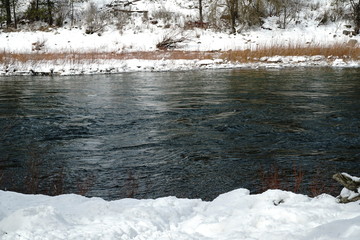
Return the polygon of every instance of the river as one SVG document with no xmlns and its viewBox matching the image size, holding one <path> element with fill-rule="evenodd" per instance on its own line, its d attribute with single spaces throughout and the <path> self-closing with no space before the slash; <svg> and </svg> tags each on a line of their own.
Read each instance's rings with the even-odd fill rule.
<svg viewBox="0 0 360 240">
<path fill-rule="evenodd" d="M 283 188 L 290 190 L 295 188 L 295 173 L 304 175 L 300 192 L 310 194 L 311 184 L 333 185 L 331 175 L 339 171 L 360 176 L 360 69 L 308 68 L 289 68 L 285 69 L 248 69 L 175 72 L 146 72 L 109 75 L 41 77 L 20 76 L 0 77 L 0 188 L 21 192 L 50 194 L 65 193 L 76 193 L 116 200 L 123 197 L 152 198 L 172 195 L 179 197 L 212 199 L 222 193 L 241 187 L 247 188 L 254 193 L 262 192 L 270 182 L 269 178 L 277 178 Z"/>
</svg>

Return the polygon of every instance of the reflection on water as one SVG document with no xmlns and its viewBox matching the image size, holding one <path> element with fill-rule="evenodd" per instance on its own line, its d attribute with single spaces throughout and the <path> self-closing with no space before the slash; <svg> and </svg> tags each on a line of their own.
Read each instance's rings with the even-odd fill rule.
<svg viewBox="0 0 360 240">
<path fill-rule="evenodd" d="M 255 192 L 261 191 L 260 170 L 276 164 L 286 174 L 291 175 L 293 166 L 300 166 L 305 172 L 306 181 L 316 178 L 330 182 L 330 176 L 337 171 L 345 171 L 359 176 L 360 164 L 360 69 L 335 69 L 319 68 L 312 69 L 195 71 L 191 72 L 145 73 L 131 73 L 115 75 L 56 77 L 12 77 L 0 78 L 0 164 L 1 188 L 26 192 L 29 187 L 37 188 L 39 192 L 49 193 L 56 190 L 54 182 L 60 181 L 65 192 L 85 192 L 90 196 L 99 196 L 110 199 L 132 196 L 143 198 L 173 195 L 181 197 L 197 197 L 208 199 L 235 188 L 245 187 Z M 28 186 L 29 179 L 36 179 L 31 181 L 34 186 Z M 302 191 L 307 192 L 305 186 Z"/>
</svg>

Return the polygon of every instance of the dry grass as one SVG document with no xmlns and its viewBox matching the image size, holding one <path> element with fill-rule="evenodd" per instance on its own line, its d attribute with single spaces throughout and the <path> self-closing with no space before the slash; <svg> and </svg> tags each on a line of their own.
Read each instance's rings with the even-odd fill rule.
<svg viewBox="0 0 360 240">
<path fill-rule="evenodd" d="M 22 53 L 18 54 L 8 53 L 4 52 L 0 53 L 0 63 L 3 63 L 13 61 L 21 62 L 34 61 L 42 61 L 65 60 L 87 60 L 118 59 L 122 60 L 127 59 L 139 59 L 150 60 L 173 59 L 209 59 L 214 57 L 216 55 L 212 52 L 188 51 L 156 51 L 154 52 L 139 52 L 117 53 L 103 53 L 99 52 L 83 53 L 78 53 L 74 52 L 70 53 Z"/>
<path fill-rule="evenodd" d="M 289 44 L 288 46 L 282 46 L 278 45 L 267 47 L 259 47 L 254 50 L 245 50 L 222 52 L 221 58 L 231 61 L 245 62 L 252 61 L 256 61 L 262 57 L 283 56 L 315 56 L 319 55 L 327 57 L 331 57 L 348 58 L 356 60 L 360 59 L 360 47 L 353 47 L 346 44 L 335 44 L 330 46 L 314 45 L 305 46 L 293 45 Z"/>
<path fill-rule="evenodd" d="M 167 51 L 152 51 L 148 52 L 144 51 L 134 52 L 115 53 L 109 52 L 93 52 L 85 53 L 77 52 L 55 53 L 43 53 L 39 52 L 27 53 L 8 53 L 4 51 L 0 53 L 0 63 L 5 64 L 10 64 L 14 62 L 41 61 L 68 60 L 73 60 L 77 61 L 82 60 L 101 60 L 112 59 L 119 60 L 132 59 L 155 60 L 168 59 L 172 60 L 185 59 L 213 59 L 218 58 L 233 62 L 257 62 L 261 57 L 284 56 L 315 56 L 319 55 L 327 57 L 337 57 L 347 59 L 360 60 L 360 47 L 355 47 L 348 44 L 336 44 L 328 46 L 316 45 L 303 46 L 290 44 L 287 46 L 275 45 L 268 47 L 261 47 L 251 50 L 214 51 L 181 51 L 177 50 Z"/>
</svg>

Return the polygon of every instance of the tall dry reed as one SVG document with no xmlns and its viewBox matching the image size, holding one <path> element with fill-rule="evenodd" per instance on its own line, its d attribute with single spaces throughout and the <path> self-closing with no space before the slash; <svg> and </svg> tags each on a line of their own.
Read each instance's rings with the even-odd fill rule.
<svg viewBox="0 0 360 240">
<path fill-rule="evenodd" d="M 0 64 L 4 64 L 14 62 L 41 61 L 68 60 L 74 61 L 87 60 L 96 60 L 117 59 L 121 60 L 130 59 L 156 60 L 167 59 L 172 60 L 183 59 L 187 60 L 196 59 L 213 59 L 218 58 L 233 62 L 251 62 L 258 61 L 261 57 L 284 56 L 315 56 L 320 55 L 326 57 L 334 57 L 357 60 L 360 60 L 360 47 L 354 46 L 347 44 L 338 44 L 328 45 L 314 44 L 306 46 L 295 44 L 282 45 L 278 44 L 274 44 L 274 45 L 262 47 L 261 46 L 251 50 L 210 51 L 182 51 L 178 50 L 162 51 L 154 51 L 122 52 L 118 53 L 112 52 L 103 52 L 97 51 L 85 53 L 81 52 L 47 53 L 36 52 L 30 53 L 9 53 L 5 51 L 0 52 Z"/>
</svg>

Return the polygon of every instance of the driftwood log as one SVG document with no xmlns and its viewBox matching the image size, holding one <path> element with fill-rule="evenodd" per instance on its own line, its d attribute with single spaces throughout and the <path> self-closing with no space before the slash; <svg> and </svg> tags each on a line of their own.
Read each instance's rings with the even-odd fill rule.
<svg viewBox="0 0 360 240">
<path fill-rule="evenodd" d="M 360 180 L 353 178 L 349 175 L 344 173 L 335 173 L 332 178 L 338 182 L 342 185 L 347 189 L 353 192 L 355 196 L 352 197 L 338 196 L 339 202 L 342 203 L 356 202 L 356 201 L 360 200 L 360 195 L 359 191 L 360 187 Z"/>
</svg>

